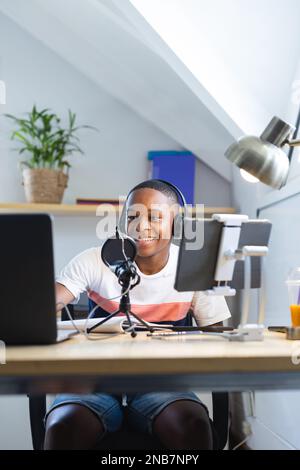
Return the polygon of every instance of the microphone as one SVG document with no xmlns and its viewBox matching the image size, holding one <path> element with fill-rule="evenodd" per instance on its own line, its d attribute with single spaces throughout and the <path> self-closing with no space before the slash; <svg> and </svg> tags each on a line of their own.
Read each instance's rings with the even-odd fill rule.
<svg viewBox="0 0 300 470">
<path fill-rule="evenodd" d="M 130 237 L 128 235 L 120 234 L 118 227 L 116 227 L 116 232 L 115 236 L 108 238 L 103 244 L 101 252 L 101 257 L 104 263 L 117 277 L 119 282 L 122 286 L 127 285 L 132 282 L 132 288 L 140 282 L 140 277 L 136 270 L 136 268 L 133 263 L 137 253 L 137 249 L 135 241 Z"/>
<path fill-rule="evenodd" d="M 146 321 L 141 318 L 131 310 L 129 291 L 139 283 L 141 279 L 133 263 L 137 253 L 137 249 L 135 241 L 130 237 L 128 235 L 120 234 L 117 225 L 116 230 L 116 235 L 107 239 L 102 247 L 101 254 L 102 259 L 105 265 L 117 276 L 119 284 L 122 286 L 121 298 L 119 304 L 119 309 L 98 322 L 87 330 L 88 333 L 120 313 L 126 314 L 129 325 L 129 327 L 126 331 L 131 331 L 131 336 L 135 337 L 137 334 L 135 330 L 135 326 L 131 319 L 132 316 L 149 331 L 154 332 L 153 327 L 149 325 Z"/>
</svg>

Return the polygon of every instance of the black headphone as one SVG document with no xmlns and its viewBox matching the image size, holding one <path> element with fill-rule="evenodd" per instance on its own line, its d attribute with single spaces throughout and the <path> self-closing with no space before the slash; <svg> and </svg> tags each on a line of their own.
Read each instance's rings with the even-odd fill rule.
<svg viewBox="0 0 300 470">
<path fill-rule="evenodd" d="M 184 234 L 184 228 L 185 220 L 187 213 L 187 206 L 185 198 L 183 194 L 179 188 L 173 184 L 165 180 L 159 179 L 153 179 L 148 181 L 154 181 L 163 183 L 170 187 L 178 196 L 182 203 L 183 209 L 182 214 L 177 214 L 173 221 L 172 230 L 172 237 L 177 236 L 182 239 Z M 138 187 L 133 187 L 129 192 L 126 198 L 123 209 L 121 215 L 119 219 L 118 227 L 122 233 L 127 234 L 127 206 L 128 200 L 130 196 Z"/>
</svg>

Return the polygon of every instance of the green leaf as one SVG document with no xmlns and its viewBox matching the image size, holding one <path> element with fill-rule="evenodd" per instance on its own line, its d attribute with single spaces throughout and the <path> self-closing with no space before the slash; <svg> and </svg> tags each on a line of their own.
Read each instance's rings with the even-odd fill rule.
<svg viewBox="0 0 300 470">
<path fill-rule="evenodd" d="M 66 156 L 70 157 L 74 153 L 85 154 L 80 147 L 80 139 L 77 134 L 80 129 L 89 129 L 99 131 L 97 128 L 87 125 L 75 126 L 76 118 L 76 114 L 69 109 L 68 112 L 68 127 L 61 126 L 61 119 L 48 108 L 44 108 L 40 112 L 37 108 L 36 104 L 34 104 L 31 111 L 27 113 L 25 118 L 21 118 L 5 113 L 5 117 L 12 120 L 16 128 L 11 135 L 11 139 L 20 143 L 20 147 L 16 150 L 21 154 L 27 153 L 29 157 L 27 163 L 30 168 L 51 167 L 71 167 Z"/>
</svg>

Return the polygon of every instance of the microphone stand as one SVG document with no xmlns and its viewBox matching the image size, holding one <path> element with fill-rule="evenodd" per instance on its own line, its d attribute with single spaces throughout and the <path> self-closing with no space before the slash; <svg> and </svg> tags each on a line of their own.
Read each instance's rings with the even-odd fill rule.
<svg viewBox="0 0 300 470">
<path fill-rule="evenodd" d="M 129 328 L 124 331 L 127 332 L 131 332 L 131 336 L 136 338 L 137 334 L 135 326 L 130 317 L 131 315 L 139 322 L 149 331 L 152 333 L 155 329 L 147 324 L 149 323 L 146 322 L 133 312 L 131 310 L 129 291 L 134 287 L 140 282 L 140 277 L 135 268 L 131 262 L 127 260 L 119 266 L 116 270 L 116 274 L 118 277 L 119 284 L 122 286 L 122 293 L 120 301 L 118 310 L 109 315 L 91 327 L 87 329 L 88 334 L 94 330 L 94 329 L 103 324 L 120 313 L 124 313 L 126 316 L 129 324 Z M 132 278 L 136 282 L 130 287 Z"/>
</svg>

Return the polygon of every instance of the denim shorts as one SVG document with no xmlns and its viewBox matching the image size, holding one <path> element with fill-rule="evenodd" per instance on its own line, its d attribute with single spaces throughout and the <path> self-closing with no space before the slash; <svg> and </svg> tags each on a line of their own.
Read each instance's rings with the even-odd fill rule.
<svg viewBox="0 0 300 470">
<path fill-rule="evenodd" d="M 208 410 L 195 393 L 191 392 L 152 392 L 152 393 L 120 395 L 114 395 L 102 393 L 97 393 L 84 395 L 74 394 L 61 394 L 56 397 L 45 417 L 45 422 L 50 412 L 57 407 L 67 404 L 79 404 L 88 408 L 100 419 L 106 433 L 114 432 L 120 429 L 123 421 L 125 407 L 126 405 L 126 418 L 129 425 L 137 431 L 152 434 L 152 427 L 155 417 L 167 406 L 175 401 L 184 400 L 190 400 L 201 404 L 208 413 Z M 124 395 L 126 398 L 126 404 L 124 404 Z"/>
</svg>

